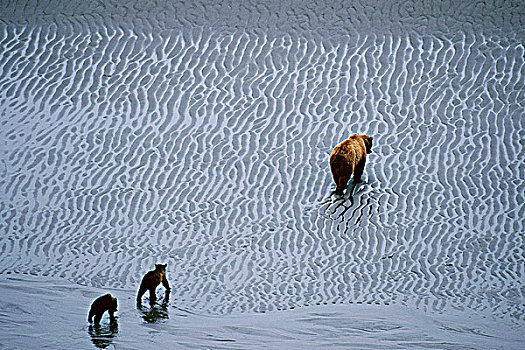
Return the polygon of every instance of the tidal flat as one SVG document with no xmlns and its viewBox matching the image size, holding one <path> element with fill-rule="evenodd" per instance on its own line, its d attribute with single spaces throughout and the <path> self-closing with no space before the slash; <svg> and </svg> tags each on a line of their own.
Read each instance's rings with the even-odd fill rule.
<svg viewBox="0 0 525 350">
<path fill-rule="evenodd" d="M 525 4 L 521 1 L 209 1 L 30 1 L 0 3 L 0 318 L 0 347 L 8 349 L 69 348 L 194 348 L 255 349 L 260 348 L 519 349 L 525 334 L 524 244 L 525 190 Z M 337 197 L 327 161 L 333 146 L 355 133 L 375 136 L 363 180 L 352 193 Z M 157 263 L 166 263 L 172 295 L 152 306 L 137 310 L 134 299 L 141 277 Z M 120 299 L 117 323 L 110 326 L 105 316 L 100 329 L 88 325 L 87 312 L 93 299 L 108 292 Z"/>
</svg>

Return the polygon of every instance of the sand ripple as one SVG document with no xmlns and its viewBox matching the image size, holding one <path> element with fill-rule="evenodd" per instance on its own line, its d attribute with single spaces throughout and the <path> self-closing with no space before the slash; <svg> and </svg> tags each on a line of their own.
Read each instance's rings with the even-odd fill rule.
<svg viewBox="0 0 525 350">
<path fill-rule="evenodd" d="M 381 13 L 376 22 L 339 25 L 337 10 L 322 20 L 309 8 L 289 21 L 273 20 L 267 8 L 239 8 L 240 16 L 228 24 L 219 5 L 210 8 L 206 18 L 190 16 L 187 7 L 179 23 L 145 3 L 143 9 L 114 4 L 101 11 L 93 3 L 46 13 L 38 4 L 25 20 L 3 8 L 0 24 L 0 225 L 0 273 L 22 273 L 61 277 L 89 286 L 135 289 L 142 274 L 156 262 L 167 261 L 175 302 L 182 308 L 220 314 L 235 311 L 264 311 L 325 303 L 409 303 L 425 309 L 474 308 L 523 321 L 524 144 L 524 40 L 520 32 L 476 31 L 476 19 L 457 31 L 438 30 L 444 22 L 428 23 L 416 16 L 409 30 L 401 30 L 394 19 L 384 31 L 377 30 L 389 15 L 417 11 L 409 0 Z M 365 171 L 366 183 L 356 187 L 354 197 L 331 197 L 333 187 L 327 161 L 332 146 L 355 132 L 375 135 L 375 147 Z M 338 35 L 325 37 L 325 32 L 307 30 L 317 18 L 321 29 L 338 27 Z M 522 14 L 508 20 L 511 25 L 524 22 Z M 240 17 L 247 20 L 244 29 L 234 28 Z M 365 18 L 365 5 L 359 5 L 357 18 Z M 164 13 L 173 13 L 172 5 L 165 5 Z M 370 25 L 373 30 L 354 30 Z"/>
</svg>

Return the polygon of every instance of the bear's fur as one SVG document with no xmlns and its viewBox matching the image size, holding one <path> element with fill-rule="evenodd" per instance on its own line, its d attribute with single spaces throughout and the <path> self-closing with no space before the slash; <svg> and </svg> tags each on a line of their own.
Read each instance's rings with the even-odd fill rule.
<svg viewBox="0 0 525 350">
<path fill-rule="evenodd" d="M 336 146 L 331 153 L 329 162 L 332 175 L 336 185 L 336 194 L 342 194 L 347 187 L 347 183 L 352 175 L 354 175 L 354 183 L 358 183 L 362 181 L 362 176 L 366 161 L 366 155 L 371 152 L 373 136 L 361 135 L 355 134 Z"/>
<path fill-rule="evenodd" d="M 91 324 L 93 316 L 95 316 L 94 321 L 95 325 L 99 325 L 101 319 L 105 311 L 108 311 L 110 317 L 110 321 L 114 323 L 115 319 L 114 313 L 117 311 L 117 299 L 110 294 L 106 294 L 94 300 L 91 306 L 88 317 L 88 320 Z"/>
<path fill-rule="evenodd" d="M 149 290 L 150 298 L 150 302 L 154 302 L 156 298 L 155 290 L 161 282 L 166 290 L 166 294 L 170 292 L 170 288 L 167 279 L 166 274 L 166 270 L 167 264 L 155 264 L 155 269 L 148 272 L 144 276 L 140 285 L 137 297 L 137 304 L 140 305 L 142 300 L 142 297 L 145 292 Z"/>
</svg>

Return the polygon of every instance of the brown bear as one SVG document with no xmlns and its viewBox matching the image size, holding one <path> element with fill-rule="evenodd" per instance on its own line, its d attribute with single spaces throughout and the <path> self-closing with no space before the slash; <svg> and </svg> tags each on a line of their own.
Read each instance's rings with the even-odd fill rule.
<svg viewBox="0 0 525 350">
<path fill-rule="evenodd" d="M 367 154 L 371 153 L 373 136 L 361 135 L 355 134 L 336 146 L 331 153 L 329 162 L 331 171 L 336 185 L 336 189 L 335 193 L 340 195 L 347 188 L 347 184 L 353 172 L 354 176 L 354 183 L 358 183 L 362 181 L 362 175 L 364 170 Z"/>
<path fill-rule="evenodd" d="M 110 294 L 106 294 L 94 300 L 90 308 L 88 320 L 91 324 L 93 316 L 95 316 L 94 321 L 95 325 L 99 325 L 101 319 L 105 311 L 108 311 L 110 318 L 110 322 L 114 322 L 115 320 L 114 312 L 118 311 L 117 310 L 117 299 Z"/>
<path fill-rule="evenodd" d="M 155 269 L 150 271 L 146 273 L 141 282 L 138 293 L 137 298 L 137 305 L 141 305 L 142 297 L 145 292 L 149 289 L 150 298 L 150 302 L 154 302 L 156 298 L 155 290 L 161 282 L 169 295 L 170 289 L 166 276 L 166 270 L 167 264 L 155 264 Z"/>
</svg>

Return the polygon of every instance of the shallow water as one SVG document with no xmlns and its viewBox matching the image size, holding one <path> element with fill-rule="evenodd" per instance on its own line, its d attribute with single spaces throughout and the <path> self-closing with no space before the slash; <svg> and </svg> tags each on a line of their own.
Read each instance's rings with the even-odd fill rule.
<svg viewBox="0 0 525 350">
<path fill-rule="evenodd" d="M 504 322 L 495 323 L 472 312 L 453 312 L 446 315 L 439 315 L 397 305 L 341 304 L 303 307 L 292 310 L 274 311 L 266 313 L 235 313 L 218 316 L 197 314 L 178 308 L 173 300 L 165 302 L 161 299 L 154 306 L 143 305 L 142 309 L 135 309 L 135 292 L 130 290 L 109 290 L 119 301 L 116 323 L 110 324 L 106 313 L 99 327 L 88 325 L 86 319 L 90 302 L 108 290 L 72 285 L 62 280 L 29 276 L 20 276 L 13 278 L 1 278 L 0 290 L 2 294 L 0 322 L 1 348 L 52 348 L 61 349 L 104 348 L 127 349 L 151 348 L 244 349 L 268 348 L 273 349 L 367 348 L 374 349 L 518 349 L 522 340 L 511 325 Z"/>
<path fill-rule="evenodd" d="M 257 317 L 253 314 L 285 312 L 292 332 L 308 332 L 297 311 L 329 305 L 373 304 L 376 311 L 397 308 L 409 318 L 418 308 L 426 317 L 437 318 L 456 313 L 489 320 L 491 330 L 502 324 L 522 335 L 524 323 L 524 124 L 525 6 L 518 1 L 503 4 L 442 2 L 357 2 L 340 7 L 328 2 L 309 2 L 309 7 L 286 1 L 172 4 L 168 2 L 57 2 L 31 1 L 24 5 L 1 5 L 0 13 L 0 265 L 1 277 L 33 275 L 45 282 L 59 277 L 78 292 L 113 290 L 131 297 L 143 274 L 157 262 L 166 262 L 173 291 L 168 307 L 204 317 Z M 374 136 L 374 146 L 365 169 L 365 180 L 351 196 L 335 197 L 327 159 L 333 146 L 355 132 Z M 24 329 L 9 331 L 9 321 L 0 327 L 0 342 L 9 345 L 17 337 L 31 337 Z M 73 328 L 73 338 L 86 342 L 85 321 L 77 323 L 65 314 L 62 319 Z M 148 343 L 178 330 L 171 322 L 149 333 Z M 276 335 L 269 330 L 257 340 L 267 343 Z M 97 295 L 91 292 L 79 316 Z M 455 339 L 457 332 L 451 331 L 441 339 Z M 118 340 L 127 337 L 119 323 Z M 417 329 L 417 319 L 407 322 Z M 371 322 L 381 321 L 373 312 Z M 380 336 L 371 340 L 381 346 Z"/>
</svg>

